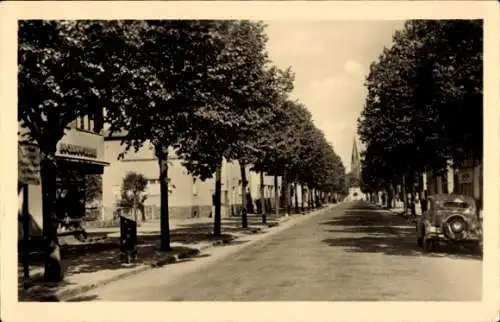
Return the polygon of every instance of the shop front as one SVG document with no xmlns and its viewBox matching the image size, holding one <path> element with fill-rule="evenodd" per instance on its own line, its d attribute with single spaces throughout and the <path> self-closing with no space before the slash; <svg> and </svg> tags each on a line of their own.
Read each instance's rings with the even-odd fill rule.
<svg viewBox="0 0 500 322">
<path fill-rule="evenodd" d="M 104 166 L 108 165 L 104 160 L 104 140 L 102 135 L 72 127 L 57 145 L 56 158 L 56 166 L 57 170 L 56 179 L 56 210 L 60 218 L 82 218 L 86 220 L 93 220 L 100 219 L 102 211 L 102 177 Z M 30 236 L 41 236 L 43 228 L 42 203 L 42 195 L 41 182 L 28 184 L 26 189 L 18 189 L 19 202 L 18 206 L 20 214 L 25 201 L 30 221 Z M 20 231 L 19 237 L 21 239 L 24 231 Z M 23 195 L 25 190 L 27 194 L 27 199 Z"/>
<path fill-rule="evenodd" d="M 56 195 L 58 208 L 62 216 L 66 215 L 73 218 L 82 218 L 86 220 L 99 220 L 102 216 L 102 175 L 104 171 L 104 166 L 109 165 L 104 160 L 104 140 L 103 136 L 93 133 L 77 130 L 72 130 L 58 143 L 56 155 L 57 159 L 57 175 L 56 179 L 57 185 Z"/>
</svg>

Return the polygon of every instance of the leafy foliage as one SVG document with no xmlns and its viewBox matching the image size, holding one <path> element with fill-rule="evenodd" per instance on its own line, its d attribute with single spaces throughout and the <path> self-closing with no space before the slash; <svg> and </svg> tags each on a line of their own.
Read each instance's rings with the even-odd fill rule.
<svg viewBox="0 0 500 322">
<path fill-rule="evenodd" d="M 147 195 L 145 193 L 148 183 L 146 178 L 141 174 L 133 172 L 128 172 L 124 177 L 122 183 L 120 193 L 121 197 L 117 205 L 118 207 L 131 208 L 135 205 L 142 205 L 145 201 L 147 199 Z"/>
<path fill-rule="evenodd" d="M 168 158 L 173 149 L 182 159 L 188 171 L 203 180 L 209 178 L 220 168 L 222 159 L 239 161 L 271 174 L 278 175 L 286 174 L 287 178 L 314 188 L 332 191 L 342 186 L 344 170 L 339 158 L 313 123 L 310 114 L 304 105 L 287 99 L 293 87 L 294 76 L 290 69 L 280 70 L 270 63 L 266 50 L 265 26 L 262 22 L 217 20 L 85 21 L 53 21 L 29 20 L 19 24 L 19 108 L 18 119 L 28 139 L 39 145 L 42 153 L 42 177 L 44 233 L 52 255 L 57 253 L 57 219 L 54 215 L 56 147 L 70 123 L 79 116 L 100 114 L 105 110 L 103 120 L 110 124 L 109 133 L 126 132 L 123 141 L 124 153 L 131 149 L 138 150 L 147 142 L 152 144 L 160 167 L 162 248 L 169 249 L 168 220 Z M 144 178 L 130 173 L 123 184 L 139 191 L 144 187 Z M 130 201 L 123 196 L 124 204 Z"/>
<path fill-rule="evenodd" d="M 413 176 L 426 170 L 432 170 L 437 173 L 444 170 L 447 160 L 451 159 L 455 165 L 459 166 L 472 155 L 475 160 L 481 160 L 482 154 L 482 22 L 471 20 L 417 20 L 406 22 L 404 29 L 394 34 L 392 47 L 384 49 L 378 60 L 371 65 L 366 81 L 368 92 L 364 109 L 358 123 L 358 132 L 367 149 L 364 154 L 363 169 L 363 182 L 372 187 L 400 182 L 402 177 L 406 175 Z"/>
</svg>

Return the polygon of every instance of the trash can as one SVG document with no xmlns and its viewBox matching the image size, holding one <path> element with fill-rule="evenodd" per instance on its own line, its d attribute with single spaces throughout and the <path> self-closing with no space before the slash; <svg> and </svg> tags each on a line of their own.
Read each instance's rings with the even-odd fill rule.
<svg viewBox="0 0 500 322">
<path fill-rule="evenodd" d="M 131 263 L 136 261 L 137 255 L 137 223 L 134 215 L 133 217 L 122 212 L 120 215 L 120 239 L 121 261 L 124 263 Z"/>
</svg>

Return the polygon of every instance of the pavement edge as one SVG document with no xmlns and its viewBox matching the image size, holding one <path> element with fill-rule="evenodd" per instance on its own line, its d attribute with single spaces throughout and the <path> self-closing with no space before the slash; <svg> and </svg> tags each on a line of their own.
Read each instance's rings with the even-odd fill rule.
<svg viewBox="0 0 500 322">
<path fill-rule="evenodd" d="M 170 256 L 166 258 L 134 268 L 128 271 L 97 282 L 83 285 L 72 288 L 56 293 L 57 298 L 61 301 L 68 301 L 95 288 L 106 285 L 124 278 L 130 277 L 151 269 L 178 262 L 184 259 L 193 258 L 197 257 L 202 251 L 216 246 L 229 245 L 238 238 L 231 240 L 218 240 L 194 250 L 186 251 L 186 254 L 182 253 Z M 308 217 L 336 207 L 342 203 L 336 203 L 338 204 L 329 205 L 308 213 L 287 216 L 282 218 L 277 225 L 271 226 L 267 228 L 285 228 L 292 225 L 299 218 Z M 268 233 L 281 231 L 283 229 L 273 229 Z M 289 225 L 281 225 L 285 223 L 289 223 Z M 264 233 L 263 236 L 267 236 L 269 234 Z M 258 242 L 259 239 L 253 240 Z"/>
</svg>

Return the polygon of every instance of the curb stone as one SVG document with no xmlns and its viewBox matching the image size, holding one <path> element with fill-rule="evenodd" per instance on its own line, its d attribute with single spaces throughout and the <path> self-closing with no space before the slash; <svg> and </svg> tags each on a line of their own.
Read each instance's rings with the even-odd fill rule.
<svg viewBox="0 0 500 322">
<path fill-rule="evenodd" d="M 179 254 L 173 255 L 161 260 L 139 266 L 128 271 L 98 282 L 84 285 L 56 293 L 56 295 L 59 299 L 59 301 L 67 301 L 77 296 L 85 293 L 95 288 L 106 285 L 121 279 L 135 275 L 148 270 L 177 262 L 181 260 L 198 256 L 202 251 L 213 247 L 230 244 L 239 237 L 231 239 L 221 239 L 200 247 L 193 251 L 189 251 L 184 254 Z M 301 218 L 302 216 L 296 215 L 292 216 L 282 217 L 287 219 L 282 219 L 275 223 L 268 224 L 269 228 L 280 226 L 281 223 L 286 222 L 292 219 Z M 249 235 L 255 235 L 261 232 L 268 232 L 258 228 L 259 231 Z M 331 207 L 323 207 L 316 210 L 320 212 Z M 305 213 L 304 215 L 309 214 L 309 213 Z"/>
<path fill-rule="evenodd" d="M 213 246 L 209 244 L 201 248 L 188 251 L 179 254 L 171 255 L 166 258 L 149 263 L 146 263 L 131 269 L 130 270 L 103 280 L 96 282 L 75 287 L 70 289 L 57 292 L 52 296 L 47 295 L 46 297 L 50 297 L 54 301 L 67 301 L 79 295 L 87 292 L 93 289 L 140 273 L 148 270 L 177 262 L 186 259 L 198 256 L 202 250 Z M 43 290 L 43 286 L 34 286 L 27 294 L 28 301 L 34 301 L 29 299 L 30 295 L 36 295 L 37 292 Z"/>
<path fill-rule="evenodd" d="M 73 288 L 66 291 L 62 291 L 56 294 L 60 301 L 66 301 L 79 295 L 87 292 L 95 288 L 109 284 L 118 280 L 138 274 L 151 269 L 152 268 L 158 268 L 168 264 L 172 264 L 186 259 L 196 257 L 204 250 L 218 246 L 231 244 L 236 238 L 231 239 L 225 239 L 217 240 L 193 250 L 188 251 L 184 253 L 169 256 L 166 258 L 151 263 L 147 263 L 123 273 L 101 281 Z"/>
</svg>

